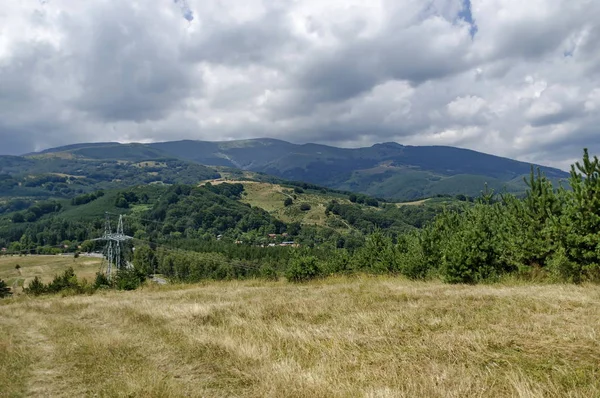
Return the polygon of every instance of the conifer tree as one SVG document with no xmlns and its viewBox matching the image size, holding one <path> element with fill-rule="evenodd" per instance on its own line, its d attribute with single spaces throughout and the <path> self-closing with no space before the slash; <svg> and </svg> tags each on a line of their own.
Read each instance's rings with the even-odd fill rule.
<svg viewBox="0 0 600 398">
<path fill-rule="evenodd" d="M 586 273 L 589 278 L 600 279 L 600 160 L 595 156 L 591 160 L 587 148 L 584 151 L 582 163 L 578 162 L 571 167 L 570 184 L 573 191 L 566 211 L 568 224 L 570 228 L 564 240 L 567 258 L 581 267 L 581 271 Z"/>
</svg>

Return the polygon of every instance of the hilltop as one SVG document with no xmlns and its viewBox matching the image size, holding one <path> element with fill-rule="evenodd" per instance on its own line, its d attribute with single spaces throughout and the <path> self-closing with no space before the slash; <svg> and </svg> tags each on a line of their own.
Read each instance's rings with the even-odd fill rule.
<svg viewBox="0 0 600 398">
<path fill-rule="evenodd" d="M 494 190 L 522 193 L 526 188 L 522 177 L 529 175 L 532 164 L 459 148 L 439 146 L 408 146 L 395 143 L 383 143 L 364 148 L 340 148 L 316 144 L 299 145 L 275 139 L 252 139 L 221 142 L 193 141 L 189 140 L 146 144 L 118 144 L 112 143 L 80 144 L 50 149 L 38 154 L 29 154 L 26 159 L 55 156 L 61 158 L 124 161 L 143 161 L 157 159 L 178 159 L 209 166 L 220 166 L 267 174 L 288 180 L 309 182 L 331 188 L 364 193 L 372 196 L 404 201 L 413 200 L 443 194 L 453 195 L 460 194 L 477 196 L 486 182 Z M 566 178 L 568 174 L 555 168 L 532 165 L 540 168 L 548 178 L 554 181 Z"/>
</svg>

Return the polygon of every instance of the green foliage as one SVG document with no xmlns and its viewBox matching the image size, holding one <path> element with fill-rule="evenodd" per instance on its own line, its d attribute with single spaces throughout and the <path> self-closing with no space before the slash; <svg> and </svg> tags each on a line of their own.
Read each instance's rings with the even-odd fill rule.
<svg viewBox="0 0 600 398">
<path fill-rule="evenodd" d="M 45 284 L 43 284 L 39 277 L 35 276 L 34 278 L 24 290 L 25 293 L 30 294 L 36 296 L 38 296 L 47 292 L 47 288 Z"/>
<path fill-rule="evenodd" d="M 300 210 L 303 211 L 307 211 L 311 210 L 311 205 L 308 203 L 302 203 L 300 206 Z"/>
<path fill-rule="evenodd" d="M 401 273 L 411 279 L 423 279 L 427 277 L 430 271 L 423 247 L 423 237 L 418 234 L 405 234 L 400 237 L 397 246 L 397 261 L 399 265 Z"/>
<path fill-rule="evenodd" d="M 48 284 L 46 288 L 46 292 L 51 293 L 56 293 L 60 292 L 64 290 L 73 290 L 71 291 L 82 293 L 82 287 L 79 283 L 74 271 L 72 267 L 70 267 L 61 275 L 56 275 L 51 283 Z"/>
<path fill-rule="evenodd" d="M 493 211 L 489 206 L 480 205 L 465 214 L 459 224 L 449 236 L 443 247 L 441 268 L 440 273 L 444 280 L 451 283 L 475 283 L 499 275 L 504 271 L 503 265 L 500 261 L 496 244 L 496 234 Z"/>
<path fill-rule="evenodd" d="M 322 272 L 319 266 L 318 259 L 313 256 L 300 256 L 299 258 L 293 259 L 285 273 L 285 276 L 288 281 L 296 283 L 306 282 L 321 276 Z"/>
<path fill-rule="evenodd" d="M 154 251 L 147 245 L 139 245 L 134 252 L 133 263 L 136 269 L 140 272 L 145 275 L 150 275 L 155 273 L 158 263 Z"/>
<path fill-rule="evenodd" d="M 58 202 L 54 201 L 50 201 L 46 202 L 40 202 L 30 207 L 25 211 L 12 214 L 12 223 L 34 222 L 38 220 L 43 216 L 48 214 L 55 213 L 59 212 L 62 208 L 62 204 Z"/>
<path fill-rule="evenodd" d="M 369 236 L 366 241 L 365 246 L 359 249 L 355 254 L 353 259 L 355 268 L 361 270 L 374 273 L 396 273 L 400 270 L 400 266 L 398 262 L 397 249 L 390 238 L 386 236 L 381 232 L 377 231 Z"/>
<path fill-rule="evenodd" d="M 570 185 L 573 191 L 569 196 L 568 205 L 565 212 L 566 223 L 570 228 L 568 233 L 562 235 L 562 242 L 565 248 L 565 254 L 569 261 L 579 264 L 588 279 L 600 280 L 600 222 L 600 160 L 595 156 L 592 160 L 585 148 L 582 163 L 577 162 L 571 169 Z"/>
<path fill-rule="evenodd" d="M 112 285 L 110 281 L 104 273 L 98 272 L 96 275 L 93 287 L 95 288 L 93 289 L 103 289 L 110 288 Z"/>
<path fill-rule="evenodd" d="M 136 269 L 134 268 L 132 269 L 122 269 L 117 271 L 114 284 L 118 290 L 134 290 L 141 286 L 141 285 L 145 280 L 145 275 Z"/>
<path fill-rule="evenodd" d="M 476 283 L 495 280 L 509 273 L 528 279 L 546 277 L 559 281 L 579 282 L 600 280 L 600 162 L 585 151 L 583 161 L 573 166 L 570 183 L 572 190 L 558 188 L 539 170 L 532 169 L 523 184 L 528 188 L 523 199 L 507 193 L 496 194 L 493 185 L 485 186 L 479 198 L 441 196 L 416 204 L 397 205 L 378 201 L 362 194 L 354 194 L 353 203 L 341 203 L 347 194 L 335 195 L 324 211 L 328 218 L 325 227 L 295 223 L 286 224 L 260 208 L 241 203 L 243 188 L 242 184 L 147 186 L 121 191 L 108 191 L 105 196 L 87 204 L 59 211 L 64 218 L 49 213 L 32 223 L 27 223 L 24 215 L 53 207 L 42 203 L 15 203 L 10 207 L 21 209 L 0 219 L 0 246 L 8 248 L 7 253 L 30 252 L 34 253 L 75 252 L 80 241 L 84 251 L 99 251 L 100 245 L 90 239 L 101 235 L 103 230 L 102 214 L 120 201 L 128 203 L 126 233 L 146 243 L 137 243 L 132 259 L 135 269 L 110 282 L 98 281 L 92 287 L 112 285 L 126 290 L 140 285 L 140 277 L 158 272 L 171 279 L 186 282 L 214 279 L 274 278 L 283 274 L 291 281 L 302 281 L 325 275 L 356 272 L 402 274 L 412 279 L 439 278 L 451 283 Z M 30 288 L 32 292 L 85 291 L 90 288 L 65 273 L 50 284 Z M 289 185 L 316 195 L 323 191 L 309 184 Z M 281 242 L 289 240 L 301 245 L 301 249 L 278 246 Z M 9 222 L 19 213 L 24 221 L 20 223 Z"/>
<path fill-rule="evenodd" d="M 10 287 L 2 280 L 0 278 L 0 298 L 5 298 L 11 296 L 12 294 Z"/>
<path fill-rule="evenodd" d="M 284 206 L 287 207 L 291 206 L 293 203 L 293 199 L 289 197 L 284 200 Z"/>
<path fill-rule="evenodd" d="M 555 280 L 576 283 L 580 283 L 582 280 L 582 266 L 572 261 L 567 254 L 566 250 L 561 246 L 557 251 L 557 252 L 550 256 L 547 263 L 547 267 Z"/>
<path fill-rule="evenodd" d="M 115 199 L 115 207 L 126 209 L 130 207 L 131 204 L 136 204 L 139 200 L 135 192 L 129 192 L 120 192 Z"/>
<path fill-rule="evenodd" d="M 336 249 L 331 252 L 326 258 L 321 260 L 321 266 L 323 274 L 327 275 L 338 274 L 348 274 L 354 272 L 352 261 L 352 257 L 348 250 L 344 249 Z"/>
<path fill-rule="evenodd" d="M 71 203 L 73 206 L 77 206 L 89 203 L 103 196 L 104 196 L 104 191 L 101 190 L 99 191 L 87 194 L 80 195 L 75 197 L 71 199 Z"/>
<path fill-rule="evenodd" d="M 274 267 L 270 264 L 265 264 L 260 267 L 260 277 L 267 280 L 273 281 L 277 281 L 279 277 L 277 272 Z"/>
</svg>

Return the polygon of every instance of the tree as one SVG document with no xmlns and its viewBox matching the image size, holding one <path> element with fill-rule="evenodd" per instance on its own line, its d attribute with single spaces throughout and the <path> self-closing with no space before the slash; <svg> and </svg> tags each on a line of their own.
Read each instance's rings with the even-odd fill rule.
<svg viewBox="0 0 600 398">
<path fill-rule="evenodd" d="M 27 294 L 32 294 L 36 296 L 43 294 L 47 291 L 46 285 L 42 282 L 38 276 L 36 276 L 29 284 L 24 290 Z"/>
<path fill-rule="evenodd" d="M 357 199 L 357 195 L 355 194 L 351 194 L 349 195 L 349 199 L 352 203 L 356 203 Z"/>
<path fill-rule="evenodd" d="M 287 207 L 291 206 L 293 203 L 293 199 L 289 197 L 284 200 L 284 206 Z"/>
<path fill-rule="evenodd" d="M 24 214 L 19 212 L 20 213 L 15 213 L 12 217 L 12 222 L 15 223 L 21 223 L 25 222 L 25 219 Z"/>
<path fill-rule="evenodd" d="M 3 298 L 11 296 L 12 294 L 11 290 L 4 281 L 0 279 L 0 298 Z"/>
<path fill-rule="evenodd" d="M 136 269 L 146 275 L 154 274 L 157 266 L 158 265 L 155 253 L 148 245 L 142 245 L 138 247 L 137 246 L 134 252 L 133 262 Z"/>
<path fill-rule="evenodd" d="M 594 279 L 600 279 L 600 237 L 597 233 L 600 229 L 600 160 L 596 156 L 591 160 L 587 148 L 584 151 L 582 164 L 578 162 L 571 167 L 570 185 L 573 190 L 566 208 L 566 223 L 569 227 L 569 231 L 563 235 L 563 244 L 566 250 L 567 259 L 574 264 L 578 264 L 582 271 Z"/>
<path fill-rule="evenodd" d="M 286 271 L 285 275 L 288 280 L 295 283 L 306 282 L 319 276 L 322 272 L 319 266 L 317 258 L 313 256 L 301 256 L 301 257 L 294 259 L 291 263 L 289 267 Z"/>
</svg>

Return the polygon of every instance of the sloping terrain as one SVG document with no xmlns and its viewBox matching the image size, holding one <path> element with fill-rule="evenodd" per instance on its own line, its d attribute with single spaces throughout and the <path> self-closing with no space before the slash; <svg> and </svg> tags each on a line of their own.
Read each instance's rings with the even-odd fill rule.
<svg viewBox="0 0 600 398">
<path fill-rule="evenodd" d="M 522 192 L 527 188 L 521 178 L 529 174 L 532 165 L 527 163 L 459 148 L 436 146 L 406 146 L 395 143 L 377 144 L 367 148 L 342 148 L 313 144 L 298 145 L 274 139 L 254 139 L 225 142 L 180 141 L 145 144 L 95 144 L 88 146 L 84 144 L 45 151 L 45 156 L 54 153 L 65 157 L 67 153 L 76 158 L 135 160 L 139 161 L 160 158 L 178 158 L 206 165 L 222 166 L 264 173 L 289 180 L 310 182 L 332 188 L 348 190 L 396 200 L 413 200 L 440 194 L 461 194 L 477 196 L 485 183 L 497 191 Z M 546 176 L 553 180 L 567 178 L 568 174 L 555 168 L 541 167 Z"/>
<path fill-rule="evenodd" d="M 0 387 L 6 396 L 205 397 L 474 397 L 596 397 L 600 395 L 598 339 L 597 327 L 600 322 L 600 297 L 595 286 L 554 285 L 488 286 L 445 285 L 438 282 L 410 282 L 395 278 L 354 277 L 327 280 L 301 285 L 278 282 L 206 282 L 200 285 L 148 287 L 132 292 L 108 292 L 87 296 L 8 299 L 0 303 Z"/>
</svg>

